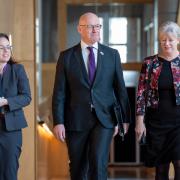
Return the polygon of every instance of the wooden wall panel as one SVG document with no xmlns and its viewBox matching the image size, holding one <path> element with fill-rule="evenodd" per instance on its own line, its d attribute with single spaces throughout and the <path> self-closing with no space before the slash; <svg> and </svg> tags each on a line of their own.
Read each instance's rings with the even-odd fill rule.
<svg viewBox="0 0 180 180">
<path fill-rule="evenodd" d="M 23 129 L 23 146 L 22 153 L 20 159 L 19 178 L 19 180 L 35 180 L 36 178 L 36 121 L 35 94 L 35 87 L 36 89 L 35 82 L 35 72 L 34 63 L 31 61 L 27 62 L 22 63 L 24 66 L 28 75 L 29 80 L 31 89 L 32 100 L 30 105 L 25 108 L 25 113 L 27 118 L 28 124 L 28 128 Z"/>
<path fill-rule="evenodd" d="M 38 180 L 42 179 L 44 180 L 57 179 L 61 180 L 61 178 L 65 178 L 69 177 L 68 164 L 68 158 L 66 144 L 56 140 L 53 135 L 50 134 L 46 131 L 39 125 L 38 124 L 37 131 L 38 129 L 37 139 L 38 145 L 37 143 L 38 155 L 38 159 L 37 164 L 38 168 L 37 177 Z"/>
<path fill-rule="evenodd" d="M 52 96 L 53 89 L 54 85 L 54 81 L 56 68 L 56 63 L 45 63 L 43 64 L 42 65 L 42 90 L 43 88 L 42 95 L 44 97 L 48 97 Z M 48 85 L 47 87 L 47 83 L 48 81 Z"/>
<path fill-rule="evenodd" d="M 35 36 L 34 32 L 35 28 L 35 23 L 34 10 L 35 12 L 34 0 L 30 0 L 26 1 L 22 0 L 14 0 L 15 2 L 13 8 L 14 8 L 13 19 L 13 33 L 12 31 L 13 39 L 13 43 L 15 44 L 14 49 L 16 57 L 21 60 L 26 61 L 34 61 L 35 53 Z"/>
<path fill-rule="evenodd" d="M 13 13 L 13 9 L 14 1 L 12 0 L 0 0 L 1 5 L 0 8 L 0 21 L 1 25 L 0 28 L 0 32 L 5 32 L 9 34 L 13 29 L 13 19 L 12 21 Z"/>
</svg>

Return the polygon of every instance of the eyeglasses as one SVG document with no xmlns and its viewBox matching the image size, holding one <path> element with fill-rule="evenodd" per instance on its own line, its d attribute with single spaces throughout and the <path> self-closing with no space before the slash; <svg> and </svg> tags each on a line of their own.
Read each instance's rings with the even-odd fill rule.
<svg viewBox="0 0 180 180">
<path fill-rule="evenodd" d="M 8 50 L 8 51 L 12 50 L 12 46 L 7 45 L 9 46 L 1 46 L 0 44 L 0 51 L 3 51 Z"/>
<path fill-rule="evenodd" d="M 175 40 L 160 40 L 161 45 L 162 44 L 166 44 L 167 43 L 172 44 L 176 42 Z"/>
<path fill-rule="evenodd" d="M 95 25 L 79 25 L 86 28 L 90 30 L 94 29 L 95 30 L 100 30 L 102 26 L 103 25 L 97 24 Z"/>
</svg>

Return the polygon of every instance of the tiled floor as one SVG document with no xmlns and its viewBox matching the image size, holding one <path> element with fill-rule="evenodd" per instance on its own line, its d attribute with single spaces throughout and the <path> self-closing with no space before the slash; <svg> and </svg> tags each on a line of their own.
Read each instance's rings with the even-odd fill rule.
<svg viewBox="0 0 180 180">
<path fill-rule="evenodd" d="M 109 167 L 108 172 L 109 176 L 108 174 L 108 180 L 154 180 L 154 171 L 153 169 L 149 169 L 142 167 Z M 51 179 L 52 180 L 70 180 L 69 178 L 53 179 L 55 178 Z"/>
<path fill-rule="evenodd" d="M 137 167 L 109 167 L 109 179 L 107 180 L 154 180 L 154 169 L 148 169 L 143 167 L 139 167 L 139 166 Z"/>
<path fill-rule="evenodd" d="M 155 180 L 151 178 L 150 179 L 148 178 L 149 179 L 145 178 L 108 178 L 108 180 Z M 58 179 L 54 178 L 50 180 L 69 180 L 71 179 L 63 178 Z"/>
<path fill-rule="evenodd" d="M 154 180 L 154 178 L 139 178 L 135 177 L 137 178 L 108 178 L 108 180 Z"/>
</svg>

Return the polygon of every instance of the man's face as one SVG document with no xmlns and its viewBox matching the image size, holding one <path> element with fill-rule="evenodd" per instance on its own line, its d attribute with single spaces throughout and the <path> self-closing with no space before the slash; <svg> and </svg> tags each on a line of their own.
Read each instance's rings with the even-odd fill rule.
<svg viewBox="0 0 180 180">
<path fill-rule="evenodd" d="M 81 18 L 80 19 L 78 27 L 78 32 L 80 33 L 81 37 L 81 38 L 86 44 L 91 45 L 100 40 L 100 32 L 101 26 L 99 20 L 99 18 L 94 14 L 89 13 L 89 14 L 86 15 Z"/>
</svg>

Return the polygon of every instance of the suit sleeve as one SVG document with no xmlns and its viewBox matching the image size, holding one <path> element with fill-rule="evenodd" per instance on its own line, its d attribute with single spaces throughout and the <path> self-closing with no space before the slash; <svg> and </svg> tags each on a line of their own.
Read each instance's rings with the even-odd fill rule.
<svg viewBox="0 0 180 180">
<path fill-rule="evenodd" d="M 64 58 L 63 53 L 61 53 L 58 60 L 56 68 L 55 80 L 53 92 L 52 102 L 52 106 L 53 122 L 54 125 L 60 124 L 64 124 L 64 111 L 65 107 L 66 89 L 66 80 L 64 66 Z"/>
<path fill-rule="evenodd" d="M 115 66 L 116 70 L 115 73 L 114 88 L 115 94 L 117 99 L 121 106 L 123 114 L 123 120 L 125 123 L 129 123 L 131 120 L 131 114 L 129 101 L 127 91 L 125 85 L 124 79 L 123 76 L 123 72 L 122 70 L 120 56 L 117 50 L 115 50 L 115 64 L 116 62 Z"/>
<path fill-rule="evenodd" d="M 30 90 L 29 81 L 24 68 L 23 65 L 18 64 L 18 67 L 15 69 L 17 78 L 17 90 L 18 92 L 16 96 L 11 97 L 7 98 L 8 102 L 9 110 L 12 111 L 20 109 L 28 105 L 31 101 L 31 94 Z"/>
</svg>

